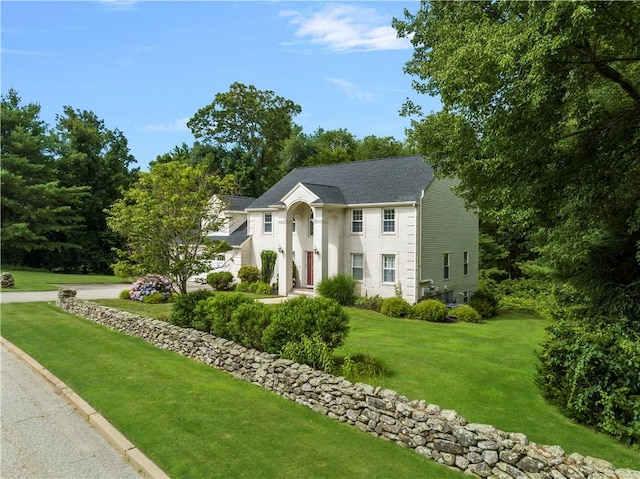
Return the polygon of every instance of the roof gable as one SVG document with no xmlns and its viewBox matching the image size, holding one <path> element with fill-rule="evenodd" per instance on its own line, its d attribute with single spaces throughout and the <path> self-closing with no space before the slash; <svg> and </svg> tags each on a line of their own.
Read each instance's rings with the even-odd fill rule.
<svg viewBox="0 0 640 479">
<path fill-rule="evenodd" d="M 409 156 L 353 162 L 294 169 L 250 205 L 249 208 L 266 208 L 280 203 L 283 197 L 292 190 L 296 184 L 301 183 L 319 198 L 316 202 L 338 204 L 372 204 L 417 201 L 426 187 L 430 184 L 434 177 L 433 169 L 425 163 L 423 156 Z"/>
</svg>

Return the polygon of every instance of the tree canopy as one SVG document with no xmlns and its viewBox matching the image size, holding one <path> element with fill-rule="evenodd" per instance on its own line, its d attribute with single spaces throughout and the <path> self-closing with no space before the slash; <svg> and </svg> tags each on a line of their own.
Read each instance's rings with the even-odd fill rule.
<svg viewBox="0 0 640 479">
<path fill-rule="evenodd" d="M 479 209 L 482 219 L 504 248 L 493 248 L 498 262 L 523 245 L 538 257 L 539 265 L 550 267 L 560 281 L 555 290 L 562 301 L 554 312 L 556 321 L 549 327 L 549 339 L 543 344 L 538 379 L 544 395 L 573 417 L 631 443 L 640 443 L 640 382 L 640 191 L 640 2 L 547 1 L 478 1 L 422 2 L 419 11 L 393 23 L 400 36 L 410 38 L 415 50 L 404 71 L 414 76 L 414 88 L 421 93 L 441 96 L 443 111 L 424 117 L 418 104 L 407 100 L 402 113 L 414 117 L 410 137 L 441 174 L 461 178 L 459 191 L 471 206 Z"/>
<path fill-rule="evenodd" d="M 125 192 L 124 197 L 116 201 L 108 211 L 107 223 L 111 229 L 126 238 L 126 247 L 120 251 L 120 261 L 114 270 L 140 275 L 150 273 L 165 275 L 178 285 L 182 293 L 186 293 L 186 285 L 189 278 L 197 274 L 210 271 L 212 261 L 216 256 L 229 250 L 230 246 L 224 241 L 215 241 L 210 238 L 225 225 L 222 212 L 225 208 L 224 198 L 234 190 L 233 177 L 223 177 L 207 174 L 203 166 L 191 166 L 179 161 L 153 164 L 149 172 L 141 172 L 137 181 Z M 218 200 L 213 200 L 215 194 Z"/>
<path fill-rule="evenodd" d="M 256 180 L 260 182 L 259 189 L 265 189 L 273 185 L 282 175 L 279 165 L 279 154 L 283 143 L 291 134 L 294 128 L 293 118 L 301 112 L 301 107 L 292 101 L 277 95 L 272 91 L 258 90 L 254 85 L 246 85 L 236 82 L 231 85 L 229 91 L 216 94 L 212 103 L 202 108 L 189 120 L 188 125 L 196 138 L 208 143 L 220 145 L 229 150 L 237 148 L 241 151 L 246 162 L 252 165 L 258 173 Z"/>
<path fill-rule="evenodd" d="M 1 175 L 2 259 L 5 264 L 24 264 L 38 266 L 39 256 L 49 251 L 60 252 L 67 249 L 78 248 L 77 244 L 66 241 L 66 235 L 78 228 L 83 219 L 76 210 L 87 195 L 87 189 L 76 185 L 62 186 L 58 180 L 53 154 L 53 138 L 47 133 L 47 126 L 40 118 L 40 105 L 33 103 L 23 105 L 17 92 L 12 89 L 2 98 L 1 147 L 2 164 Z"/>
<path fill-rule="evenodd" d="M 442 174 L 458 176 L 462 182 L 460 191 L 470 204 L 480 209 L 484 219 L 508 229 L 513 236 L 525 236 L 530 246 L 563 275 L 598 299 L 616 289 L 628 299 L 640 293 L 640 145 L 640 36 L 640 5 L 636 2 L 439 2 L 423 3 L 419 11 L 393 23 L 400 35 L 411 38 L 415 51 L 405 70 L 416 77 L 414 85 L 418 92 L 441 96 L 443 111 L 424 117 L 415 103 L 406 102 L 403 113 L 418 116 L 412 123 L 412 137 Z"/>
</svg>

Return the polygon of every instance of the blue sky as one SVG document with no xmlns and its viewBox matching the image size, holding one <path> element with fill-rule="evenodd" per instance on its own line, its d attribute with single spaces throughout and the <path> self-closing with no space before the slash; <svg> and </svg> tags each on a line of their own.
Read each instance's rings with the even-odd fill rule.
<svg viewBox="0 0 640 479">
<path fill-rule="evenodd" d="M 397 113 L 408 96 L 423 106 L 425 112 L 439 110 L 439 101 L 413 92 L 410 77 L 402 71 L 413 52 L 409 41 L 398 39 L 390 25 L 393 17 L 402 18 L 405 7 L 414 14 L 419 8 L 418 0 L 383 2 L 266 2 L 167 2 L 127 1 L 75 2 L 1 1 L 2 94 L 15 87 L 24 102 L 36 102 L 42 106 L 41 118 L 52 126 L 64 106 L 93 111 L 111 129 L 119 128 L 129 140 L 129 148 L 143 170 L 151 160 L 184 142 L 191 145 L 194 140 L 185 123 L 199 109 L 211 103 L 216 93 L 228 91 L 233 81 L 274 92 L 301 105 L 302 113 L 293 120 L 309 134 L 321 127 L 327 130 L 345 128 L 361 139 L 366 135 L 391 136 L 402 141 L 410 121 Z"/>
</svg>

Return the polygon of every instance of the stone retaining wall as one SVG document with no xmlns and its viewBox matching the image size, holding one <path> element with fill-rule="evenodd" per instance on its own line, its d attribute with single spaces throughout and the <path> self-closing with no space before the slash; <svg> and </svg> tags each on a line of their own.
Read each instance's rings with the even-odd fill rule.
<svg viewBox="0 0 640 479">
<path fill-rule="evenodd" d="M 343 378 L 333 376 L 273 355 L 245 348 L 235 343 L 200 331 L 178 327 L 163 321 L 151 319 L 76 299 L 74 290 L 60 290 L 57 306 L 67 311 L 132 336 L 140 338 L 160 348 L 175 351 L 185 356 L 228 372 L 236 377 L 253 383 L 341 422 L 345 422 L 363 431 L 395 442 L 427 458 L 475 476 L 502 479 L 640 479 L 640 471 L 628 469 L 615 469 L 609 462 L 576 454 L 567 455 L 560 446 L 546 446 L 530 442 L 524 434 L 503 432 L 489 425 L 470 423 L 454 411 L 416 400 L 411 400 L 391 390 L 360 383 L 353 384 Z"/>
</svg>

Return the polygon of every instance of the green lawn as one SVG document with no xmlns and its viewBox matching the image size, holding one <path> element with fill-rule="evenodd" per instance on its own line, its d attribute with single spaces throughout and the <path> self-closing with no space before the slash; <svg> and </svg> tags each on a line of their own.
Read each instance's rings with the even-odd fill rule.
<svg viewBox="0 0 640 479">
<path fill-rule="evenodd" d="M 577 452 L 609 460 L 618 467 L 640 468 L 640 453 L 632 450 L 609 437 L 572 422 L 543 400 L 534 381 L 536 362 L 535 350 L 543 338 L 548 322 L 525 314 L 504 314 L 483 324 L 456 323 L 452 324 L 433 323 L 389 318 L 383 315 L 355 308 L 348 308 L 351 329 L 344 346 L 335 351 L 337 356 L 358 353 L 367 353 L 381 360 L 393 374 L 370 382 L 396 391 L 412 399 L 422 399 L 445 408 L 455 409 L 470 421 L 491 424 L 506 431 L 526 433 L 531 440 L 542 444 L 561 445 L 567 453 Z M 170 305 L 148 305 L 120 300 L 100 300 L 99 303 L 155 318 L 170 313 Z"/>
<path fill-rule="evenodd" d="M 213 368 L 203 365 L 61 311 L 50 302 L 2 304 L 0 328 L 4 337 L 26 351 L 74 389 L 174 479 L 191 478 L 411 478 L 415 477 L 444 478 L 465 477 L 399 446 L 364 433 Z"/>
<path fill-rule="evenodd" d="M 123 290 L 128 286 L 119 277 L 104 275 L 70 274 L 53 273 L 37 271 L 26 271 L 7 269 L 2 268 L 2 272 L 10 272 L 14 277 L 15 283 L 15 287 L 11 288 L 3 288 L 2 291 L 47 291 L 60 289 L 55 285 L 70 284 L 123 284 Z"/>
</svg>

